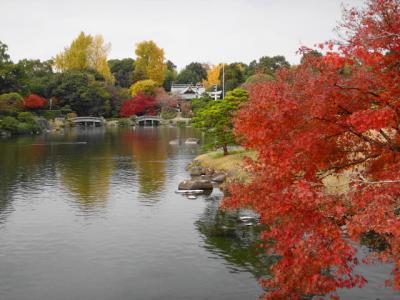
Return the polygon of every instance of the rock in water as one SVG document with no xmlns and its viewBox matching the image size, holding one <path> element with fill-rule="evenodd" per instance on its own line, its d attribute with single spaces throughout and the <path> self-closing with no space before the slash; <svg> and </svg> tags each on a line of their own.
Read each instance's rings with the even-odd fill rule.
<svg viewBox="0 0 400 300">
<path fill-rule="evenodd" d="M 214 175 L 211 180 L 218 183 L 221 183 L 225 180 L 226 176 L 224 173 L 218 173 Z"/>
<path fill-rule="evenodd" d="M 203 168 L 199 166 L 195 166 L 190 169 L 190 175 L 193 176 L 198 176 L 205 175 L 206 173 L 204 169 L 205 168 Z"/>
<path fill-rule="evenodd" d="M 187 140 L 186 138 L 185 144 L 199 144 L 200 142 L 200 140 L 196 138 L 188 138 Z"/>
<path fill-rule="evenodd" d="M 213 190 L 213 186 L 211 182 L 207 180 L 197 179 L 199 180 L 186 180 L 180 183 L 178 187 L 178 190 L 202 190 L 211 191 Z"/>
</svg>

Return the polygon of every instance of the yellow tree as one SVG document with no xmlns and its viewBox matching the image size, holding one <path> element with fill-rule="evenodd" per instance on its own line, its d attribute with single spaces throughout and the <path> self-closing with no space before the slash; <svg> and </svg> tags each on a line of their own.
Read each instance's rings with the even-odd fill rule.
<svg viewBox="0 0 400 300">
<path fill-rule="evenodd" d="M 166 68 L 164 53 L 163 49 L 158 47 L 153 41 L 144 41 L 136 45 L 135 53 L 137 57 L 135 64 L 135 73 L 137 77 L 142 77 L 142 79 L 149 79 L 155 81 L 158 85 L 162 85 L 164 80 Z"/>
<path fill-rule="evenodd" d="M 77 38 L 71 43 L 70 47 L 66 47 L 62 53 L 58 54 L 55 58 L 54 64 L 57 69 L 61 71 L 72 70 L 83 70 L 88 68 L 92 68 L 99 72 L 108 81 L 113 81 L 113 77 L 107 63 L 107 56 L 110 49 L 110 43 L 105 44 L 102 35 L 97 35 L 94 37 L 87 35 L 82 31 Z"/>
<path fill-rule="evenodd" d="M 130 87 L 130 92 L 132 96 L 136 96 L 136 95 L 141 92 L 150 95 L 154 94 L 155 87 L 156 89 L 158 85 L 158 83 L 153 80 L 149 79 L 145 80 L 138 81 L 135 83 Z"/>
<path fill-rule="evenodd" d="M 220 73 L 222 69 L 222 64 L 218 64 L 213 66 L 207 71 L 207 80 L 204 80 L 203 83 L 206 88 L 208 88 L 212 86 L 219 85 L 220 83 Z"/>
</svg>

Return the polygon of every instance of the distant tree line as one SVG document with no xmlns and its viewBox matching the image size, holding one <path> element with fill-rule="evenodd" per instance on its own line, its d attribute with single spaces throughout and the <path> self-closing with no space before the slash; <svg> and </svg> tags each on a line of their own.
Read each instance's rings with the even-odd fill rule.
<svg viewBox="0 0 400 300">
<path fill-rule="evenodd" d="M 173 83 L 190 84 L 203 83 L 209 91 L 216 87 L 221 90 L 223 67 L 225 76 L 225 91 L 230 91 L 245 84 L 274 79 L 275 70 L 284 67 L 290 69 L 290 65 L 283 56 L 261 57 L 258 61 L 254 60 L 248 65 L 242 62 L 226 64 L 210 65 L 198 62 L 192 62 L 178 72 L 175 64 L 165 58 L 164 50 L 156 45 L 153 41 L 145 41 L 136 45 L 135 58 L 107 59 L 111 45 L 105 42 L 101 35 L 92 36 L 82 32 L 63 51 L 57 54 L 51 59 L 45 61 L 28 59 L 13 62 L 8 53 L 7 45 L 0 41 L 0 124 L 5 117 L 17 118 L 20 112 L 27 111 L 35 115 L 43 115 L 49 118 L 74 112 L 78 115 L 88 115 L 110 117 L 126 116 L 126 110 L 121 112 L 122 104 L 126 101 L 138 101 L 147 97 L 135 97 L 142 94 L 153 97 L 159 111 L 170 112 L 176 107 L 177 100 L 168 94 Z M 36 102 L 34 106 L 30 106 L 25 102 L 28 97 L 45 100 Z M 144 105 L 135 105 L 136 108 Z"/>
</svg>

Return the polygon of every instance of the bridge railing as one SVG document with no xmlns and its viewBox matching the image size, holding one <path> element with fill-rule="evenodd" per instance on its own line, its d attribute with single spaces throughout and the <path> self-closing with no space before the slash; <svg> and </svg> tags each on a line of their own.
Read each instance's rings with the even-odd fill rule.
<svg viewBox="0 0 400 300">
<path fill-rule="evenodd" d="M 160 121 L 162 119 L 158 116 L 140 116 L 136 118 L 136 121 L 151 120 L 156 120 Z"/>
<path fill-rule="evenodd" d="M 103 122 L 103 119 L 98 117 L 92 117 L 88 116 L 90 117 L 77 117 L 72 119 L 72 122 L 77 122 L 92 121 Z"/>
</svg>

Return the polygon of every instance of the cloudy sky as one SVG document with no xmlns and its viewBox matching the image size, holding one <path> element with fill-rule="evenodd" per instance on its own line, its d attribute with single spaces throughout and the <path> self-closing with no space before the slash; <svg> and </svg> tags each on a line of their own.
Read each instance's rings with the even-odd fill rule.
<svg viewBox="0 0 400 300">
<path fill-rule="evenodd" d="M 182 0 L 5 0 L 0 0 L 0 41 L 8 45 L 13 62 L 23 58 L 49 59 L 61 51 L 82 31 L 88 34 L 102 34 L 106 41 L 112 44 L 110 58 L 134 57 L 135 44 L 144 40 L 153 40 L 165 50 L 166 56 L 181 68 L 193 61 L 212 63 L 242 61 L 247 63 L 262 56 L 284 55 L 292 63 L 296 63 L 300 60 L 296 53 L 297 49 L 302 45 L 310 46 L 336 36 L 332 30 L 341 18 L 341 5 L 360 6 L 363 0 Z"/>
</svg>

